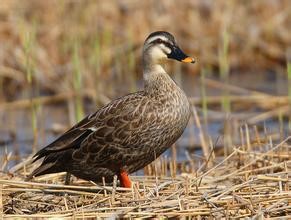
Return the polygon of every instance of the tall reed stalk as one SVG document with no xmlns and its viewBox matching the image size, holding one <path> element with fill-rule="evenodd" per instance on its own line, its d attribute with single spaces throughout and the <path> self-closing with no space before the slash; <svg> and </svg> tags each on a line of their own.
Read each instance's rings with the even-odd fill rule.
<svg viewBox="0 0 291 220">
<path fill-rule="evenodd" d="M 222 32 L 222 42 L 219 47 L 219 68 L 220 78 L 223 82 L 224 83 L 228 83 L 229 81 L 229 36 L 230 38 L 227 28 L 224 28 Z M 229 92 L 227 88 L 226 87 L 223 91 L 222 108 L 223 111 L 227 113 L 229 113 L 231 110 L 229 96 Z"/>
<path fill-rule="evenodd" d="M 101 49 L 101 45 L 99 33 L 97 33 L 97 34 L 93 40 L 92 45 L 92 50 L 90 51 L 89 64 L 91 67 L 91 71 L 93 71 L 94 85 L 96 97 L 94 101 L 95 101 L 95 104 L 99 102 L 99 94 L 101 91 L 100 77 L 101 73 L 102 58 Z"/>
<path fill-rule="evenodd" d="M 23 43 L 23 47 L 25 55 L 25 63 L 26 79 L 29 86 L 29 88 L 30 94 L 28 94 L 30 101 L 31 120 L 33 136 L 33 140 L 32 151 L 36 153 L 36 148 L 38 141 L 38 137 L 37 118 L 37 111 L 40 105 L 37 101 L 33 102 L 33 93 L 34 91 L 33 80 L 35 72 L 35 66 L 34 62 L 35 58 L 33 49 L 37 46 L 35 44 L 36 38 L 35 33 L 36 35 L 36 29 L 34 24 L 32 31 L 25 31 L 22 43 Z M 36 87 L 36 91 L 38 87 L 38 85 L 37 84 Z"/>
<path fill-rule="evenodd" d="M 287 60 L 287 69 L 288 85 L 288 92 L 289 108 L 289 118 L 288 127 L 290 133 L 291 131 L 291 61 Z"/>
<path fill-rule="evenodd" d="M 201 72 L 201 91 L 202 101 L 202 105 L 203 117 L 204 123 L 207 127 L 208 122 L 208 118 L 207 115 L 208 111 L 207 106 L 207 95 L 205 81 L 205 77 L 207 73 L 207 71 L 204 67 Z"/>
<path fill-rule="evenodd" d="M 222 33 L 222 41 L 219 47 L 219 68 L 220 78 L 223 83 L 229 84 L 229 70 L 230 66 L 229 61 L 229 41 L 230 35 L 227 27 L 227 26 L 223 28 Z M 224 125 L 224 155 L 226 156 L 231 152 L 232 144 L 232 136 L 230 118 L 226 118 Z M 223 94 L 221 106 L 222 106 L 222 110 L 227 114 L 231 112 L 231 107 L 229 97 L 229 90 L 226 86 L 223 90 Z"/>
<path fill-rule="evenodd" d="M 74 66 L 73 75 L 73 82 L 74 90 L 76 94 L 75 105 L 76 110 L 75 113 L 76 120 L 79 121 L 84 117 L 83 103 L 82 100 L 82 80 L 81 67 L 80 58 L 79 43 L 80 42 L 76 41 L 73 46 L 73 68 Z"/>
<path fill-rule="evenodd" d="M 131 35 L 129 35 L 129 52 L 127 54 L 128 71 L 129 72 L 125 75 L 130 78 L 130 92 L 135 92 L 137 90 L 136 85 L 136 76 L 134 71 L 135 69 L 136 64 L 135 55 L 133 49 L 133 36 Z"/>
</svg>

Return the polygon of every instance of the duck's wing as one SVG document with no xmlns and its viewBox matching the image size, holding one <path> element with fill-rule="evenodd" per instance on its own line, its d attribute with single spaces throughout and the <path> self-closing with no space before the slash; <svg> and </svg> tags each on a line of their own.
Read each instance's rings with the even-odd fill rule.
<svg viewBox="0 0 291 220">
<path fill-rule="evenodd" d="M 90 130 L 90 124 L 93 124 L 94 122 L 95 121 L 91 120 L 90 121 L 91 115 L 89 115 L 73 127 L 58 138 L 54 141 L 39 151 L 34 155 L 34 161 L 35 161 L 53 152 L 62 151 L 71 148 L 77 148 L 84 139 L 85 138 L 92 133 L 92 130 Z"/>
<path fill-rule="evenodd" d="M 113 170 L 124 165 L 129 164 L 135 160 L 135 155 L 143 153 L 141 149 L 144 146 L 149 146 L 149 142 L 153 142 L 149 135 L 158 130 L 155 126 L 157 120 L 153 112 L 152 103 L 149 102 L 148 98 L 137 95 L 122 101 L 122 103 L 117 103 L 104 111 L 102 111 L 97 115 L 95 120 L 98 121 L 97 126 L 92 126 L 91 129 L 95 130 L 84 139 L 77 150 L 75 150 L 72 156 L 73 160 L 87 164 L 91 164 L 97 167 L 102 166 L 109 168 Z"/>
<path fill-rule="evenodd" d="M 121 129 L 123 129 L 131 123 L 135 123 L 134 119 L 140 114 L 139 109 L 142 104 L 144 96 L 142 92 L 133 93 L 115 100 L 108 104 L 103 107 L 93 114 L 89 115 L 74 126 L 54 141 L 39 151 L 34 155 L 34 161 L 49 155 L 53 153 L 62 151 L 70 149 L 75 149 L 77 150 L 82 147 L 82 151 L 90 145 L 94 144 L 100 146 L 101 149 L 104 145 L 104 142 L 114 142 L 113 138 L 118 136 L 119 138 L 127 132 L 125 129 L 122 133 Z"/>
</svg>

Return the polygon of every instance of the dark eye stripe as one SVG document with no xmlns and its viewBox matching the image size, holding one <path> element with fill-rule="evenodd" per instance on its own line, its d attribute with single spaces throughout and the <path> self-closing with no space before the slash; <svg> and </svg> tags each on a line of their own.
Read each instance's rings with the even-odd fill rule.
<svg viewBox="0 0 291 220">
<path fill-rule="evenodd" d="M 172 48 L 173 45 L 168 42 L 164 41 L 161 39 L 157 39 L 153 41 L 152 44 L 164 44 L 166 47 L 171 48 Z"/>
<path fill-rule="evenodd" d="M 163 42 L 165 45 L 166 46 L 169 48 L 172 48 L 173 46 L 173 45 L 167 42 Z"/>
</svg>

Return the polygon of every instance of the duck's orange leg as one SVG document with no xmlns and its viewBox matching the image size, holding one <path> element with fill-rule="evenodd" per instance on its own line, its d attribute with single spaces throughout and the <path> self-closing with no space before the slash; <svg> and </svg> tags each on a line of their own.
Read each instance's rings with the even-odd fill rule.
<svg viewBox="0 0 291 220">
<path fill-rule="evenodd" d="M 121 170 L 120 173 L 119 178 L 121 186 L 127 188 L 131 188 L 131 186 L 132 184 L 128 174 L 125 170 Z"/>
</svg>

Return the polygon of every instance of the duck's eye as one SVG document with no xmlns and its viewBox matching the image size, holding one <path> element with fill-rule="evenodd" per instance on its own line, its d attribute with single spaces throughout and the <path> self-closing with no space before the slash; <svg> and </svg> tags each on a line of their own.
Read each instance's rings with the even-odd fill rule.
<svg viewBox="0 0 291 220">
<path fill-rule="evenodd" d="M 157 39 L 157 43 L 162 43 L 164 42 L 160 39 Z"/>
</svg>

